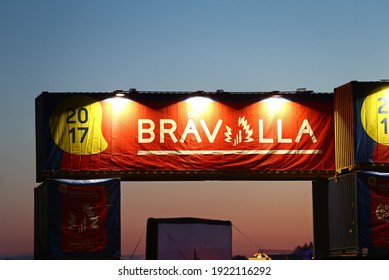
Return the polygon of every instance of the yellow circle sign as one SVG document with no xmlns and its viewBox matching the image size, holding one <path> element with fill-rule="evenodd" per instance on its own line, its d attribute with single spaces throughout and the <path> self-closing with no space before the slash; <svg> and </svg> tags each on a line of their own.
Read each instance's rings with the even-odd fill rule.
<svg viewBox="0 0 389 280">
<path fill-rule="evenodd" d="M 385 88 L 369 95 L 365 99 L 362 105 L 361 112 L 361 118 L 362 124 L 366 132 L 372 139 L 378 143 L 385 145 L 389 145 L 389 130 L 388 126 L 389 110 L 389 88 Z"/>
<path fill-rule="evenodd" d="M 108 146 L 107 142 L 104 138 L 102 132 L 102 105 L 96 100 L 87 96 L 72 96 L 59 103 L 52 113 L 49 124 L 51 135 L 55 143 L 64 151 L 72 154 L 83 155 L 97 154 L 105 150 Z"/>
</svg>

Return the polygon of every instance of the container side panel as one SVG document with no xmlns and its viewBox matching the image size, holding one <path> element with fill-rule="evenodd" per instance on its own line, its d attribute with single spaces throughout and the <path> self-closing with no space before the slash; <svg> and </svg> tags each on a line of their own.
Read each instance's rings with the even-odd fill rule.
<svg viewBox="0 0 389 280">
<path fill-rule="evenodd" d="M 42 241 L 41 240 L 41 233 L 40 229 L 41 229 L 40 225 L 42 224 L 41 218 L 42 216 L 42 212 L 40 208 L 41 204 L 42 206 L 40 191 L 39 193 L 40 189 L 41 188 L 38 187 L 34 188 L 34 257 L 35 259 L 39 259 L 41 258 L 41 254 L 40 250 Z"/>
<path fill-rule="evenodd" d="M 330 253 L 334 255 L 337 254 L 346 254 L 355 253 L 357 249 L 357 239 L 356 216 L 356 204 L 355 197 L 356 199 L 355 173 L 348 174 L 339 176 L 336 180 L 329 180 L 329 241 Z"/>
<path fill-rule="evenodd" d="M 313 231 L 314 235 L 314 254 L 316 259 L 324 259 L 328 257 L 329 251 L 329 235 L 328 212 L 328 180 L 318 180 L 312 182 L 312 192 L 313 214 L 313 225 L 314 227 Z"/>
<path fill-rule="evenodd" d="M 41 177 L 41 175 L 44 169 L 43 168 L 43 152 L 44 148 L 43 148 L 42 144 L 44 140 L 43 133 L 43 129 L 44 123 L 43 118 L 43 107 L 44 109 L 43 100 L 43 94 L 42 94 L 35 99 L 35 134 L 36 156 L 36 182 L 41 182 L 43 181 Z"/>
<path fill-rule="evenodd" d="M 354 166 L 354 134 L 353 130 L 354 126 L 353 123 L 352 90 L 354 82 L 349 83 L 334 89 L 334 104 L 335 148 L 335 155 L 336 169 L 338 173 L 345 169 L 352 169 Z"/>
</svg>

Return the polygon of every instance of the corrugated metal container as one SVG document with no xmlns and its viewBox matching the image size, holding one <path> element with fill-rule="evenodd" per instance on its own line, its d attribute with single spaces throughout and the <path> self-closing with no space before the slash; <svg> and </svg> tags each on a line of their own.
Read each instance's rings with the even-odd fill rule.
<svg viewBox="0 0 389 280">
<path fill-rule="evenodd" d="M 78 92 L 44 92 L 36 98 L 36 181 L 41 182 L 49 178 L 73 179 L 118 177 L 127 181 L 193 180 L 313 180 L 320 178 L 329 178 L 335 175 L 335 157 L 333 99 L 333 93 L 316 93 L 309 91 L 282 92 L 151 92 L 132 91 L 120 93 L 126 96 L 118 99 L 115 92 L 98 93 Z"/>
<path fill-rule="evenodd" d="M 34 259 L 120 259 L 121 240 L 120 235 L 120 179 L 79 180 L 49 179 L 34 189 Z"/>
<path fill-rule="evenodd" d="M 337 173 L 340 173 L 345 170 L 350 171 L 355 169 L 379 171 L 389 171 L 389 123 L 388 119 L 389 115 L 389 81 L 371 82 L 363 82 L 353 81 L 334 89 L 334 111 L 335 133 L 335 153 L 336 157 L 335 161 Z"/>
<path fill-rule="evenodd" d="M 383 173 L 367 171 L 360 171 L 338 176 L 337 178 L 328 180 L 327 187 L 324 181 L 313 182 L 314 224 L 314 228 L 319 230 L 314 230 L 315 242 L 319 241 L 318 248 L 319 258 L 350 257 L 383 258 L 389 258 L 389 173 Z M 326 241 L 328 240 L 328 255 L 325 256 L 326 248 Z M 328 214 L 328 218 L 326 222 L 326 214 Z M 328 238 L 325 238 L 328 232 Z M 320 203 L 320 196 L 322 200 Z"/>
<path fill-rule="evenodd" d="M 356 174 L 354 173 L 340 176 L 335 180 L 330 180 L 328 190 L 328 204 L 329 238 L 329 249 L 330 255 L 358 254 L 356 220 L 357 220 L 356 205 Z"/>
<path fill-rule="evenodd" d="M 316 259 L 320 259 L 328 257 L 329 251 L 329 238 L 328 215 L 328 181 L 327 179 L 312 181 L 312 193 L 313 213 L 313 217 L 314 249 L 314 255 Z"/>
<path fill-rule="evenodd" d="M 335 160 L 336 170 L 340 173 L 342 169 L 352 169 L 354 165 L 354 151 L 353 118 L 352 83 L 349 83 L 335 89 L 334 100 L 334 111 L 335 145 Z"/>
</svg>

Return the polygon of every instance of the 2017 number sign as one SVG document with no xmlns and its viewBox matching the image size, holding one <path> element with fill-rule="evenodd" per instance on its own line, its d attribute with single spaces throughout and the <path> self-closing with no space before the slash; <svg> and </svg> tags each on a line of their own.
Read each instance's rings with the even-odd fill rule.
<svg viewBox="0 0 389 280">
<path fill-rule="evenodd" d="M 77 122 L 81 124 L 84 124 L 88 122 L 89 114 L 87 109 L 83 107 L 81 107 L 76 109 L 72 108 L 68 108 L 67 111 L 69 114 L 66 120 L 67 124 L 77 124 Z M 77 131 L 81 131 L 80 143 L 83 143 L 85 139 L 89 129 L 89 127 L 77 127 Z M 76 143 L 76 127 L 72 127 L 69 131 L 69 133 L 71 137 L 72 143 Z"/>
</svg>

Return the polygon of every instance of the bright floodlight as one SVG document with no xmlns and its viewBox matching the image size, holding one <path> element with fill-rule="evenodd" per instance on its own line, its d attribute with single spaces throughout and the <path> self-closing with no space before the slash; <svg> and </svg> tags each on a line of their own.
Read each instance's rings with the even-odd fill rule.
<svg viewBox="0 0 389 280">
<path fill-rule="evenodd" d="M 280 96 L 272 96 L 262 101 L 265 102 L 267 104 L 269 111 L 274 112 L 276 112 L 282 109 L 285 105 L 285 103 L 290 102 L 290 101 Z"/>
<path fill-rule="evenodd" d="M 123 110 L 127 107 L 129 102 L 133 102 L 130 99 L 118 96 L 118 94 L 116 94 L 116 96 L 103 100 L 110 103 L 111 103 L 112 108 L 113 112 L 117 113 Z M 124 97 L 124 94 L 123 95 Z"/>
<path fill-rule="evenodd" d="M 209 109 L 209 105 L 214 101 L 208 97 L 200 96 L 195 96 L 187 99 L 186 101 L 188 104 L 189 113 L 190 112 L 193 114 L 198 114 L 207 112 L 207 109 Z"/>
</svg>

